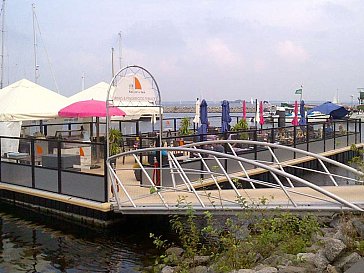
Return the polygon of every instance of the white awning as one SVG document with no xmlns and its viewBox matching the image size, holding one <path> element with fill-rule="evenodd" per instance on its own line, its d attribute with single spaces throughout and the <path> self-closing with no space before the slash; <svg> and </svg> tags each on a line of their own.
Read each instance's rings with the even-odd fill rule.
<svg viewBox="0 0 364 273">
<path fill-rule="evenodd" d="M 37 84 L 25 79 L 23 79 L 0 90 L 0 121 L 14 121 L 37 120 L 44 120 L 58 117 L 58 111 L 66 105 L 67 105 L 67 98 Z"/>
</svg>

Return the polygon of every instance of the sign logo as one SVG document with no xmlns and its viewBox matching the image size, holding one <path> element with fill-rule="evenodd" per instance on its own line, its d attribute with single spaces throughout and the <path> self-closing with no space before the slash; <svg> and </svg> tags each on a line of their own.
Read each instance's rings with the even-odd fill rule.
<svg viewBox="0 0 364 273">
<path fill-rule="evenodd" d="M 143 90 L 141 84 L 138 78 L 136 77 L 134 77 L 133 82 L 129 84 L 129 93 L 134 94 L 142 94 L 146 92 L 144 91 Z"/>
</svg>

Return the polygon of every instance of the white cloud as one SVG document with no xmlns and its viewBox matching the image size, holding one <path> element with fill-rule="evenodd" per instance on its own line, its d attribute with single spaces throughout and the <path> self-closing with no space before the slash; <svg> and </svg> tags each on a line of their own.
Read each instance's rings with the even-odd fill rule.
<svg viewBox="0 0 364 273">
<path fill-rule="evenodd" d="M 223 41 L 219 39 L 212 39 L 208 41 L 207 42 L 207 47 L 206 54 L 216 62 L 216 64 L 227 65 L 235 64 L 238 60 L 239 59 L 237 55 L 233 52 L 232 51 L 227 44 Z"/>
<path fill-rule="evenodd" d="M 308 53 L 303 47 L 296 44 L 292 41 L 288 40 L 281 42 L 277 45 L 276 53 L 282 58 L 287 61 L 292 62 L 299 62 L 303 63 L 307 61 L 309 59 L 309 55 Z"/>
<path fill-rule="evenodd" d="M 218 38 L 214 38 L 203 40 L 194 38 L 196 39 L 189 39 L 186 50 L 185 54 L 182 59 L 191 64 L 193 63 L 205 66 L 206 69 L 212 65 L 213 65 L 215 70 L 220 68 L 236 66 L 242 64 L 242 59 L 240 55 L 233 51 L 231 47 L 223 40 Z M 193 62 L 190 61 L 193 60 Z"/>
</svg>

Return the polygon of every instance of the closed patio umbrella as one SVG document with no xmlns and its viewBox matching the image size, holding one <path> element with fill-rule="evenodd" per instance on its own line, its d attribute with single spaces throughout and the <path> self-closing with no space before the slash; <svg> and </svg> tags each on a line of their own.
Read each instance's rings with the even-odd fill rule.
<svg viewBox="0 0 364 273">
<path fill-rule="evenodd" d="M 193 121 L 194 125 L 195 123 L 195 128 L 198 128 L 200 121 L 200 102 L 198 98 L 197 99 L 195 105 L 195 115 Z"/>
<path fill-rule="evenodd" d="M 259 108 L 258 101 L 256 98 L 255 103 L 255 115 L 254 119 L 255 125 L 256 127 L 258 123 L 260 118 L 259 117 Z"/>
<path fill-rule="evenodd" d="M 297 101 L 295 101 L 294 108 L 294 116 L 292 120 L 292 124 L 295 126 L 297 126 L 299 124 L 298 117 L 298 105 Z"/>
<path fill-rule="evenodd" d="M 263 103 L 264 102 L 260 101 L 259 112 L 260 112 L 259 121 L 260 125 L 262 126 L 264 123 L 264 118 L 263 111 L 264 113 Z"/>
<path fill-rule="evenodd" d="M 306 125 L 306 118 L 304 106 L 305 104 L 304 105 L 304 100 L 301 100 L 300 105 L 300 116 L 299 125 Z"/>
<path fill-rule="evenodd" d="M 208 121 L 207 104 L 204 98 L 200 105 L 200 126 L 198 130 L 198 133 L 201 135 L 200 138 L 201 141 L 205 141 L 207 138 L 206 134 L 207 134 L 208 125 Z"/>
<path fill-rule="evenodd" d="M 229 131 L 229 124 L 231 121 L 230 111 L 229 102 L 227 100 L 223 100 L 222 105 L 222 111 L 221 128 L 221 132 L 223 133 Z"/>
<path fill-rule="evenodd" d="M 243 119 L 246 120 L 246 102 L 247 101 L 243 100 Z"/>
</svg>

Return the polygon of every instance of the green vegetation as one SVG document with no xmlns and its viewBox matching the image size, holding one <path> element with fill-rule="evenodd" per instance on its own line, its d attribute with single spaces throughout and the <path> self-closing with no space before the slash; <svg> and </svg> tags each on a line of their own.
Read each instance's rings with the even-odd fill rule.
<svg viewBox="0 0 364 273">
<path fill-rule="evenodd" d="M 355 155 L 349 162 L 351 165 L 359 171 L 362 172 L 364 172 L 364 168 L 363 153 L 363 149 L 358 149 L 355 144 L 352 144 L 351 147 L 351 152 L 352 150 L 355 154 Z M 363 180 L 364 176 L 361 176 L 360 179 Z"/>
<path fill-rule="evenodd" d="M 109 131 L 109 150 L 110 156 L 118 154 L 121 152 L 121 147 L 123 138 L 122 134 L 119 130 L 111 128 Z"/>
<path fill-rule="evenodd" d="M 178 237 L 179 244 L 184 250 L 183 257 L 179 258 L 162 254 L 156 261 L 156 265 L 163 263 L 164 264 L 178 265 L 181 272 L 189 272 L 189 269 L 195 266 L 195 256 L 209 256 L 216 272 L 228 272 L 235 269 L 246 268 L 251 268 L 255 266 L 257 262 L 257 257 L 266 258 L 274 253 L 279 254 L 285 253 L 290 254 L 296 254 L 302 252 L 313 243 L 311 239 L 315 233 L 319 232 L 319 225 L 317 219 L 312 216 L 305 216 L 301 217 L 288 213 L 279 213 L 276 215 L 269 215 L 261 210 L 254 211 L 250 210 L 244 214 L 226 219 L 222 226 L 221 220 L 214 219 L 213 215 L 209 212 L 205 212 L 203 217 L 197 217 L 192 208 L 189 207 L 185 216 L 175 215 L 171 217 L 170 221 L 173 231 L 175 231 Z M 155 245 L 160 249 L 166 249 L 172 245 L 160 237 L 151 234 Z M 183 204 L 184 198 L 179 199 L 179 205 Z"/>
<path fill-rule="evenodd" d="M 179 131 L 180 135 L 189 135 L 191 134 L 191 130 L 189 129 L 191 124 L 190 122 L 190 118 L 189 117 L 185 117 L 181 119 L 180 126 Z"/>
<path fill-rule="evenodd" d="M 358 241 L 356 249 L 361 256 L 363 256 L 364 254 L 364 240 L 359 240 L 361 241 Z"/>
<path fill-rule="evenodd" d="M 231 130 L 237 132 L 241 132 L 238 135 L 240 140 L 247 140 L 248 138 L 248 133 L 246 132 L 242 132 L 240 131 L 245 131 L 249 129 L 249 127 L 246 120 L 242 119 L 240 119 L 231 129 Z"/>
</svg>

